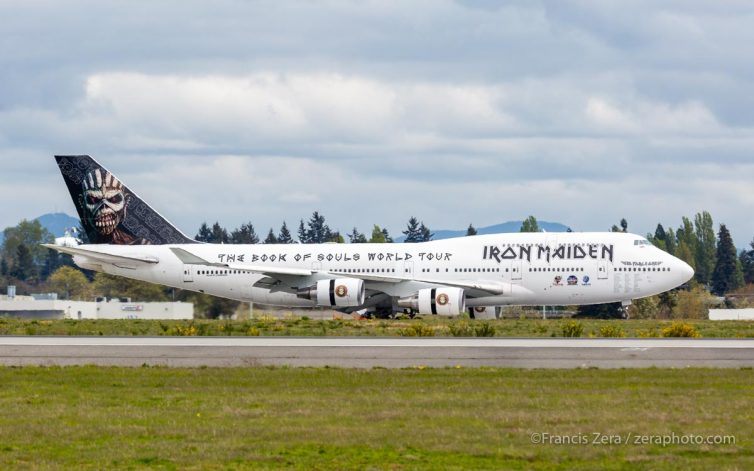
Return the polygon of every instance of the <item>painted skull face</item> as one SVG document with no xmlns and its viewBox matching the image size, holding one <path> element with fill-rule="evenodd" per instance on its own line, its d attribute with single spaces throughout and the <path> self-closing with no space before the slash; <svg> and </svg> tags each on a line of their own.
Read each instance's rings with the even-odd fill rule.
<svg viewBox="0 0 754 471">
<path fill-rule="evenodd" d="M 103 172 L 99 169 L 94 169 L 85 176 L 82 183 L 82 204 L 88 222 L 100 235 L 111 235 L 125 217 L 127 199 L 122 183 L 107 171 Z"/>
</svg>

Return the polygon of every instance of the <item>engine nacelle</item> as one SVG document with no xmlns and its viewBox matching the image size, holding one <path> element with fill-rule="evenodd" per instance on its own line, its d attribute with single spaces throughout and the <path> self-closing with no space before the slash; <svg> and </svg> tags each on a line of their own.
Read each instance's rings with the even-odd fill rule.
<svg viewBox="0 0 754 471">
<path fill-rule="evenodd" d="M 501 310 L 501 306 L 478 306 L 474 307 L 471 307 L 468 309 L 469 317 L 473 319 L 486 320 L 492 320 L 500 318 Z"/>
<path fill-rule="evenodd" d="M 407 298 L 403 298 L 398 301 L 398 306 L 412 309 L 423 315 L 438 315 L 455 316 L 459 315 L 465 311 L 465 293 L 462 288 L 448 287 L 441 287 L 439 288 L 431 288 L 419 290 L 415 295 Z"/>
<path fill-rule="evenodd" d="M 365 298 L 365 289 L 363 280 L 359 279 L 344 278 L 340 279 L 320 280 L 314 285 L 310 287 L 299 289 L 297 294 L 299 298 L 314 300 L 318 306 L 339 307 L 354 307 L 363 305 Z"/>
</svg>

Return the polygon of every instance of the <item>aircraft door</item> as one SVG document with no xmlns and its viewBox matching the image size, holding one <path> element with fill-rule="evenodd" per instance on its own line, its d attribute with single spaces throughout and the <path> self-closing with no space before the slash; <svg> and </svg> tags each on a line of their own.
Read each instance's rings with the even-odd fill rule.
<svg viewBox="0 0 754 471">
<path fill-rule="evenodd" d="M 414 263 L 412 262 L 406 261 L 405 263 L 404 261 L 403 274 L 404 276 L 413 279 L 414 277 L 413 270 L 414 272 Z"/>
<path fill-rule="evenodd" d="M 511 280 L 515 282 L 516 281 L 520 281 L 522 278 L 522 262 L 519 260 L 515 261 L 513 261 L 511 265 Z"/>
<path fill-rule="evenodd" d="M 607 279 L 608 277 L 608 272 L 610 268 L 610 267 L 609 263 L 605 261 L 601 261 L 598 265 L 598 279 Z"/>
<path fill-rule="evenodd" d="M 195 266 L 193 265 L 188 264 L 184 264 L 183 267 L 183 281 L 187 283 L 190 283 L 194 281 L 193 278 L 193 274 Z"/>
</svg>

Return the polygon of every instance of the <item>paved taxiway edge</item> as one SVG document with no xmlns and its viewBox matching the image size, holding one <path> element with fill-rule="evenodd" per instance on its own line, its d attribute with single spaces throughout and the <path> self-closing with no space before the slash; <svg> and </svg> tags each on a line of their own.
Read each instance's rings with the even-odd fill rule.
<svg viewBox="0 0 754 471">
<path fill-rule="evenodd" d="M 127 366 L 155 365 L 176 367 L 289 366 L 324 366 L 364 368 L 377 367 L 397 368 L 417 366 L 444 367 L 464 366 L 469 367 L 485 366 L 533 368 L 566 368 L 587 367 L 610 368 L 647 367 L 754 367 L 754 339 L 603 339 L 447 338 L 259 337 L 73 337 L 9 336 L 0 338 L 0 364 L 17 366 L 28 365 L 80 365 Z"/>
</svg>

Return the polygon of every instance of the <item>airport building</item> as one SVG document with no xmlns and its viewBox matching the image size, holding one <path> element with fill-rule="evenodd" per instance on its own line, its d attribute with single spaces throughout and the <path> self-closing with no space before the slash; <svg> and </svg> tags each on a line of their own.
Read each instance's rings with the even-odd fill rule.
<svg viewBox="0 0 754 471">
<path fill-rule="evenodd" d="M 8 294 L 0 297 L 0 317 L 13 317 L 29 319 L 162 319 L 166 320 L 193 319 L 194 315 L 194 307 L 192 303 L 176 302 L 133 302 L 129 299 L 113 299 L 99 298 L 94 301 L 82 301 L 58 300 L 56 294 L 40 294 L 29 296 L 15 296 L 15 288 L 11 286 L 8 290 Z"/>
<path fill-rule="evenodd" d="M 754 308 L 748 308 L 744 309 L 709 309 L 709 320 L 754 320 Z"/>
</svg>

